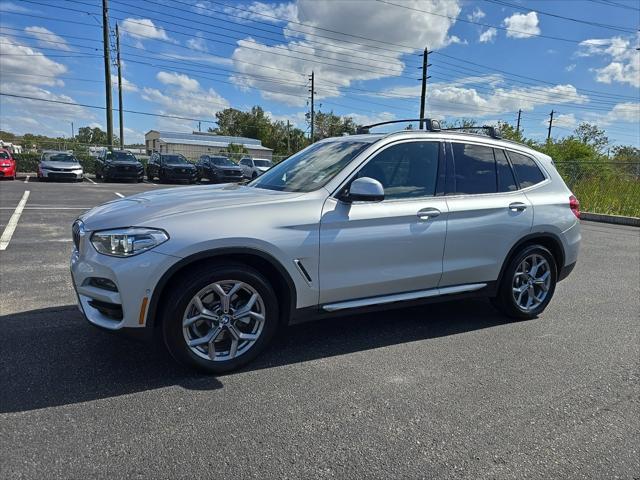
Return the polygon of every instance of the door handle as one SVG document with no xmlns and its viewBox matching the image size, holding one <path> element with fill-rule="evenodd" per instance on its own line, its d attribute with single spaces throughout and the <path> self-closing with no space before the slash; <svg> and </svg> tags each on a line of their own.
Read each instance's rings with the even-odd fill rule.
<svg viewBox="0 0 640 480">
<path fill-rule="evenodd" d="M 509 205 L 509 209 L 512 211 L 522 211 L 526 210 L 527 206 L 527 205 L 521 202 L 514 202 L 510 204 Z"/>
<path fill-rule="evenodd" d="M 434 208 L 425 208 L 417 212 L 417 216 L 420 220 L 425 221 L 431 218 L 433 218 L 438 217 L 441 213 L 440 209 Z"/>
</svg>

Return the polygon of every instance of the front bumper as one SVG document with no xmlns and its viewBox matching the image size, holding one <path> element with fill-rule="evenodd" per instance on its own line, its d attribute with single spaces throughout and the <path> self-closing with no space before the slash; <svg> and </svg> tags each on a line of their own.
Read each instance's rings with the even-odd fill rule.
<svg viewBox="0 0 640 480">
<path fill-rule="evenodd" d="M 175 257 L 150 251 L 128 258 L 118 258 L 99 254 L 90 243 L 87 235 L 80 238 L 79 249 L 74 249 L 70 261 L 72 281 L 77 294 L 79 309 L 90 323 L 107 330 L 140 329 L 146 326 L 148 304 L 154 289 L 164 272 L 179 259 Z M 96 285 L 91 279 L 108 279 L 115 285 L 117 292 Z"/>
<path fill-rule="evenodd" d="M 83 180 L 83 170 L 65 171 L 55 171 L 51 170 L 41 169 L 39 173 L 39 178 L 45 178 L 51 180 Z"/>
<path fill-rule="evenodd" d="M 129 179 L 129 180 L 136 179 L 143 179 L 144 175 L 144 169 L 109 169 L 104 171 L 104 176 L 110 179 L 120 179 L 124 180 Z"/>
</svg>

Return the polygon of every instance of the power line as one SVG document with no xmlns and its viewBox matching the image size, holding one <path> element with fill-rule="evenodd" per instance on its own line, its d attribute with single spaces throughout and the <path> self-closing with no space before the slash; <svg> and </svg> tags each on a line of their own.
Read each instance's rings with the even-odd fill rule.
<svg viewBox="0 0 640 480">
<path fill-rule="evenodd" d="M 636 11 L 640 11 L 640 8 L 635 7 L 627 5 L 621 4 L 612 0 L 588 0 L 594 3 L 595 3 L 599 4 L 611 7 L 610 6 Z"/>
<path fill-rule="evenodd" d="M 533 37 L 544 38 L 553 40 L 580 44 L 582 40 L 564 38 L 540 34 L 535 34 L 497 25 L 493 25 L 464 19 L 460 17 L 455 17 L 448 15 L 432 12 L 390 2 L 386 0 L 376 0 L 378 2 L 406 9 L 453 20 L 476 25 L 508 31 L 525 35 L 528 37 Z"/>
<path fill-rule="evenodd" d="M 521 6 L 501 0 L 483 0 L 486 2 L 504 6 L 527 12 L 534 12 L 542 15 L 582 24 L 584 24 L 601 28 L 628 33 L 635 33 L 634 29 L 591 21 L 578 19 L 564 16 L 552 13 Z"/>
</svg>

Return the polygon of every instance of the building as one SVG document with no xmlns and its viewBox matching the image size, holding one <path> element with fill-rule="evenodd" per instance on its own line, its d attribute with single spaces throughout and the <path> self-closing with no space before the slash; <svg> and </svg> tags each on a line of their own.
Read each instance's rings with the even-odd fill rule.
<svg viewBox="0 0 640 480">
<path fill-rule="evenodd" d="M 152 130 L 145 134 L 146 151 L 149 156 L 152 152 L 181 154 L 191 160 L 197 160 L 201 155 L 210 154 L 216 154 L 225 149 L 231 144 L 239 144 L 244 146 L 251 157 L 271 160 L 273 151 L 263 146 L 260 140 L 243 137 L 224 136 L 203 132 L 183 133 Z"/>
</svg>

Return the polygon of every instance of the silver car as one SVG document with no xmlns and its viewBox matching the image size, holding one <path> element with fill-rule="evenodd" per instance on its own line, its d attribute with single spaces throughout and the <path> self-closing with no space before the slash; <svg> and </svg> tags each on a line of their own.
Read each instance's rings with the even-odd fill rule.
<svg viewBox="0 0 640 480">
<path fill-rule="evenodd" d="M 247 185 L 208 185 L 151 191 L 101 205 L 80 216 L 73 226 L 74 250 L 71 259 L 71 271 L 81 310 L 90 323 L 109 330 L 126 331 L 148 337 L 158 331 L 175 360 L 214 374 L 229 371 L 249 362 L 265 348 L 280 326 L 315 318 L 471 296 L 488 297 L 507 317 L 532 318 L 542 313 L 550 302 L 557 282 L 565 278 L 576 264 L 581 237 L 578 202 L 561 179 L 550 157 L 520 144 L 480 135 L 439 131 L 406 131 L 380 135 L 365 134 L 323 140 L 290 157 Z"/>
<path fill-rule="evenodd" d="M 82 182 L 84 178 L 82 166 L 71 151 L 43 151 L 40 162 L 39 161 L 37 176 L 40 181 L 55 180 L 70 180 Z"/>
</svg>

